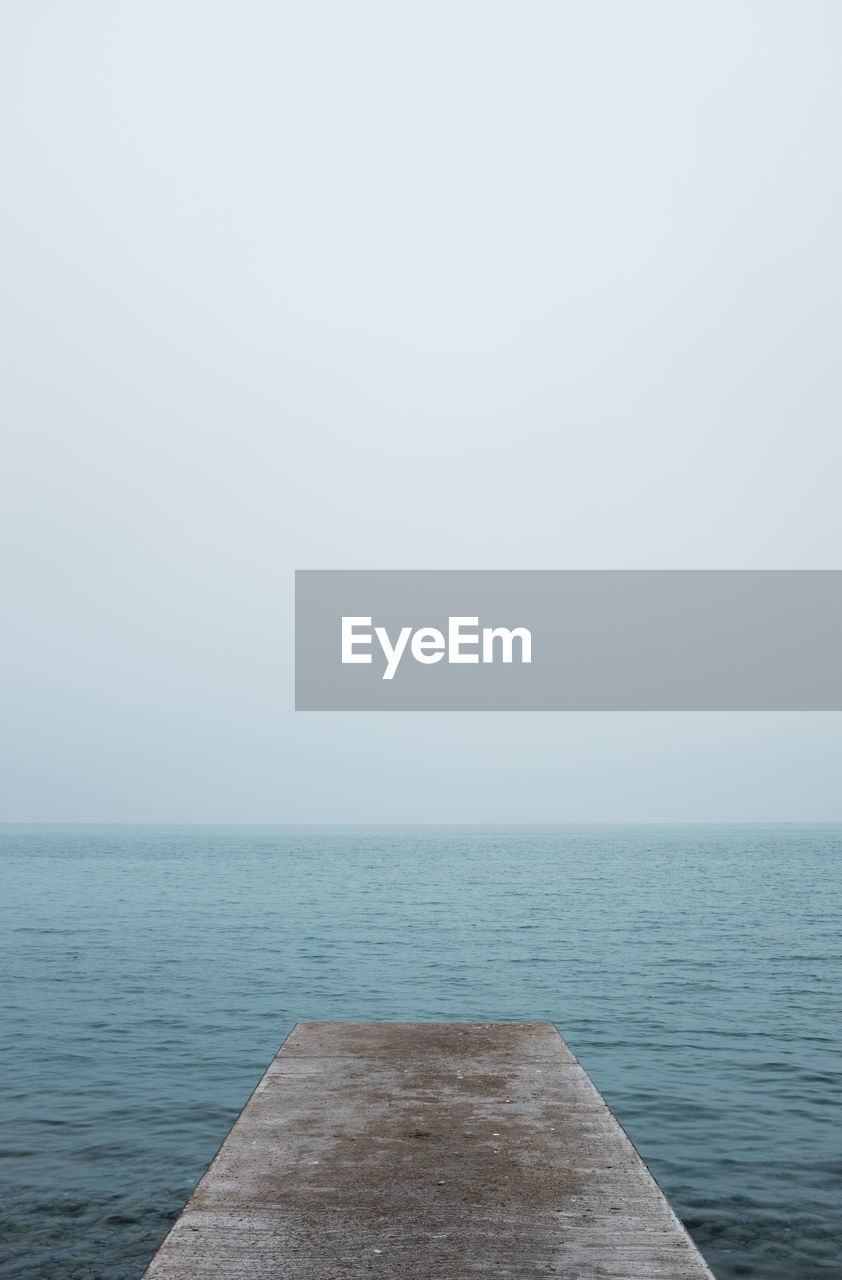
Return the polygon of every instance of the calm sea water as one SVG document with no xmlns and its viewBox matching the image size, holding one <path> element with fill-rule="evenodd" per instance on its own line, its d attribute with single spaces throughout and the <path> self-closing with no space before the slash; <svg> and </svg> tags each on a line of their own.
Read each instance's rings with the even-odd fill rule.
<svg viewBox="0 0 842 1280">
<path fill-rule="evenodd" d="M 556 1023 L 623 1123 L 721 1280 L 744 1275 L 771 1280 L 842 1277 L 842 1060 L 842 826 L 354 828 L 0 827 L 2 989 L 0 1203 L 1 1276 L 42 1280 L 136 1280 L 283 1037 L 296 1019 L 551 1019 Z"/>
</svg>

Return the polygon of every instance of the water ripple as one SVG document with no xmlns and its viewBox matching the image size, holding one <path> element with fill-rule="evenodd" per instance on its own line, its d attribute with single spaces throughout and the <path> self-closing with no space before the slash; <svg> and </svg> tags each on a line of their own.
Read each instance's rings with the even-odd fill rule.
<svg viewBox="0 0 842 1280">
<path fill-rule="evenodd" d="M 284 1035 L 297 1018 L 547 1018 L 556 1022 L 617 1113 L 721 1280 L 840 1280 L 842 1270 L 840 1102 L 842 827 L 641 827 L 587 828 L 0 828 L 4 888 L 0 937 L 2 960 L 0 1227 L 6 1280 L 136 1280 Z"/>
</svg>

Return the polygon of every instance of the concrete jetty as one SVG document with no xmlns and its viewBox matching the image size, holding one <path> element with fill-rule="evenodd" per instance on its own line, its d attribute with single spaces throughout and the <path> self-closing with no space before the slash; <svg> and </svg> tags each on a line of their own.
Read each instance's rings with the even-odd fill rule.
<svg viewBox="0 0 842 1280">
<path fill-rule="evenodd" d="M 143 1280 L 345 1280 L 400 1277 L 415 1280 L 460 1280 L 480 1276 L 530 1280 L 551 1276 L 587 1280 L 712 1280 L 712 1274 L 608 1106 L 551 1023 L 407 1023 L 299 1022 L 281 1047 L 143 1276 Z"/>
</svg>

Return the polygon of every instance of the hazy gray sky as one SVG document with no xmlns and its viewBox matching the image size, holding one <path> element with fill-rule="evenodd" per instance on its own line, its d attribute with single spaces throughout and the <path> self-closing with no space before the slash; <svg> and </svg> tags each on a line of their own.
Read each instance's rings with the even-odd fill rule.
<svg viewBox="0 0 842 1280">
<path fill-rule="evenodd" d="M 842 8 L 835 0 L 388 2 L 229 3 L 6 0 L 0 21 L 3 151 L 2 252 L 2 740 L 0 818 L 12 820 L 400 821 L 841 818 L 842 715 L 312 715 L 292 713 L 292 572 L 294 568 L 841 568 L 842 184 Z"/>
</svg>

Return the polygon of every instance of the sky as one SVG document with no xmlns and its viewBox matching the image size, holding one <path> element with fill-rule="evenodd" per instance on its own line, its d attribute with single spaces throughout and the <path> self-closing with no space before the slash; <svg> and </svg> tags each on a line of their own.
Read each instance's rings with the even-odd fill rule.
<svg viewBox="0 0 842 1280">
<path fill-rule="evenodd" d="M 294 713 L 292 705 L 294 569 L 841 568 L 842 200 L 838 121 L 842 118 L 842 8 L 833 0 L 619 0 L 211 2 L 7 0 L 0 16 L 0 113 L 5 193 L 0 208 L 0 821 L 339 822 L 818 821 L 841 819 L 842 714 Z"/>
</svg>

